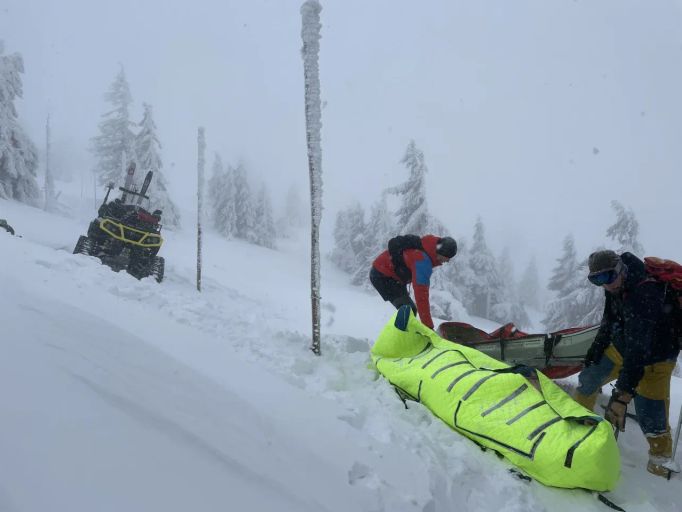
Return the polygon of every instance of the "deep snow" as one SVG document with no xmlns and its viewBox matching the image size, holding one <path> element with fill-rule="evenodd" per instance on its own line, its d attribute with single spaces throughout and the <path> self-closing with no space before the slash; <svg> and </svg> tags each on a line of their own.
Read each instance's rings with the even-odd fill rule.
<svg viewBox="0 0 682 512">
<path fill-rule="evenodd" d="M 309 242 L 306 232 L 282 242 L 276 251 L 224 239 L 208 233 L 205 237 L 202 293 L 195 291 L 195 240 L 192 231 L 168 232 L 161 253 L 166 259 L 166 280 L 161 284 L 112 272 L 93 258 L 70 254 L 77 237 L 85 232 L 89 218 L 75 220 L 51 215 L 15 202 L 0 201 L 0 216 L 8 219 L 22 239 L 0 233 L 0 445 L 0 511 L 202 510 L 307 511 L 590 510 L 605 512 L 607 508 L 587 492 L 561 490 L 519 480 L 508 472 L 510 465 L 456 434 L 417 403 L 405 408 L 388 384 L 369 366 L 369 344 L 393 311 L 374 294 L 348 285 L 348 278 L 325 259 L 322 268 L 323 338 L 321 359 L 308 351 L 310 327 Z M 645 472 L 646 442 L 633 422 L 619 440 L 623 458 L 623 475 L 619 487 L 607 496 L 628 511 L 680 511 L 681 478 L 666 481 Z M 676 421 L 682 399 L 682 379 L 673 378 L 672 421 Z M 487 329 L 495 325 L 463 314 L 459 319 Z"/>
</svg>

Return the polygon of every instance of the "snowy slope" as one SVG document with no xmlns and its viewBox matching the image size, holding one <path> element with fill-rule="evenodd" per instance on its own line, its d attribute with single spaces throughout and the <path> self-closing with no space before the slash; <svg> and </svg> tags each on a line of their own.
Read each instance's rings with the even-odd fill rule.
<svg viewBox="0 0 682 512">
<path fill-rule="evenodd" d="M 14 202 L 0 201 L 0 217 L 6 217 L 23 239 L 0 234 L 0 344 L 3 356 L 0 360 L 0 511 L 101 510 L 409 511 L 482 510 L 608 510 L 588 493 L 553 489 L 515 479 L 508 471 L 510 465 L 453 432 L 417 403 L 406 410 L 391 388 L 367 366 L 369 344 L 393 311 L 372 294 L 347 285 L 347 277 L 323 263 L 323 358 L 316 358 L 309 352 L 309 243 L 305 235 L 283 242 L 279 252 L 207 235 L 203 293 L 194 290 L 194 241 L 190 232 L 168 233 L 162 253 L 167 259 L 167 279 L 161 284 L 112 272 L 93 258 L 69 254 L 78 236 L 86 231 L 87 221 L 55 217 Z M 608 497 L 629 511 L 680 511 L 681 479 L 668 482 L 645 473 L 645 440 L 632 423 L 620 441 L 624 461 L 621 486 Z M 682 382 L 675 378 L 672 408 L 675 421 L 682 401 Z"/>
</svg>

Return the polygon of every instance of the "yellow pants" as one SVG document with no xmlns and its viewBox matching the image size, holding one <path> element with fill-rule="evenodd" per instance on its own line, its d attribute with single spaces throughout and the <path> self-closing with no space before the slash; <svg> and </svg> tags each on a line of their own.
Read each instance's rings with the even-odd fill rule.
<svg viewBox="0 0 682 512">
<path fill-rule="evenodd" d="M 635 406 L 640 426 L 647 436 L 664 434 L 670 430 L 668 422 L 669 415 L 670 387 L 672 373 L 675 367 L 675 360 L 659 362 L 645 366 L 643 376 L 636 389 Z M 616 380 L 622 368 L 623 358 L 612 344 L 605 351 L 600 362 L 582 370 L 579 376 L 580 383 L 575 398 L 578 403 L 591 410 L 594 408 L 597 396 L 601 387 L 609 382 Z"/>
</svg>

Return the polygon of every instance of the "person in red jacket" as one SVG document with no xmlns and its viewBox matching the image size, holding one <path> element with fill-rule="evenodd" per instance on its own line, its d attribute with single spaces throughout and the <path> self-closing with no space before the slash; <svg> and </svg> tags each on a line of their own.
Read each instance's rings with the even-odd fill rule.
<svg viewBox="0 0 682 512">
<path fill-rule="evenodd" d="M 457 243 L 452 237 L 439 237 L 432 235 L 426 235 L 421 238 L 421 248 L 407 248 L 402 251 L 401 259 L 396 266 L 388 250 L 384 251 L 374 260 L 370 273 L 370 281 L 377 291 L 385 301 L 391 302 L 398 309 L 404 305 L 410 305 L 415 315 L 418 315 L 422 323 L 432 329 L 434 325 L 430 313 L 429 290 L 432 269 L 450 260 L 457 253 Z M 407 289 L 408 283 L 412 283 L 416 304 L 411 298 Z"/>
</svg>

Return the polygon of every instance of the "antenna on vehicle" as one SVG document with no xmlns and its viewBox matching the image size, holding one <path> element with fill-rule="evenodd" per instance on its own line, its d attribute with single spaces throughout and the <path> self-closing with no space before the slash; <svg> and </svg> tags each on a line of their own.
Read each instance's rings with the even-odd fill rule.
<svg viewBox="0 0 682 512">
<path fill-rule="evenodd" d="M 114 182 L 109 182 L 107 186 L 107 191 L 102 203 L 102 205 L 106 204 L 110 193 L 112 189 L 113 189 L 115 185 Z"/>
</svg>

